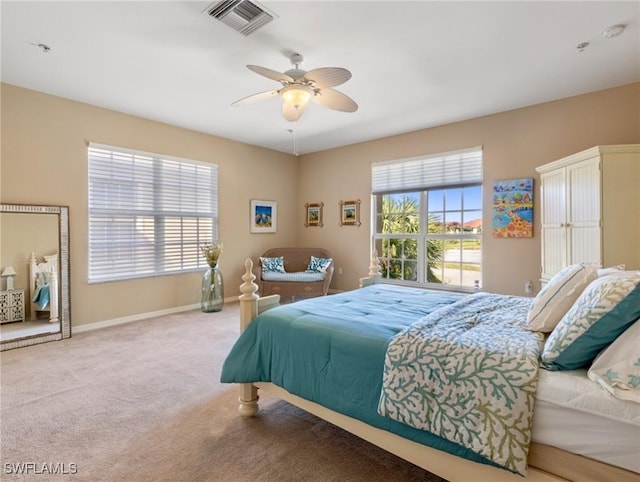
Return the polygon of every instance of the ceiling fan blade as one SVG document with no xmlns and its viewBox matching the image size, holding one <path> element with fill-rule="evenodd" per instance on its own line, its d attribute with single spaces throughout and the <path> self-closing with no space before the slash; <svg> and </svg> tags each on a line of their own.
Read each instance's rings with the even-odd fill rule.
<svg viewBox="0 0 640 482">
<path fill-rule="evenodd" d="M 304 75 L 304 78 L 312 82 L 319 88 L 337 86 L 342 84 L 351 78 L 351 73 L 347 69 L 336 67 L 326 67 L 322 68 L 312 69 Z"/>
<path fill-rule="evenodd" d="M 258 74 L 273 80 L 280 82 L 292 82 L 295 80 L 288 75 L 284 73 L 278 72 L 274 70 L 254 65 L 247 65 L 247 68 Z"/>
<path fill-rule="evenodd" d="M 283 114 L 286 120 L 292 122 L 298 121 L 304 112 L 305 106 L 301 106 L 297 108 L 295 108 L 287 103 L 283 101 L 283 106 L 282 108 Z"/>
<path fill-rule="evenodd" d="M 278 92 L 276 89 L 271 91 L 267 91 L 251 95 L 243 98 L 236 101 L 230 105 L 235 106 L 243 105 L 266 99 L 277 96 Z"/>
<path fill-rule="evenodd" d="M 321 88 L 317 94 L 312 97 L 313 101 L 330 109 L 346 112 L 354 112 L 358 109 L 358 105 L 348 96 L 338 91 L 328 88 Z"/>
</svg>

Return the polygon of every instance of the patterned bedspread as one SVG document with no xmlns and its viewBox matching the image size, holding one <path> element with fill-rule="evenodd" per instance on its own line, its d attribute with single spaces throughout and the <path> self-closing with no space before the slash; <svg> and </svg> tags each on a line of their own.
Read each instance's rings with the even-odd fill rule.
<svg viewBox="0 0 640 482">
<path fill-rule="evenodd" d="M 532 416 L 538 373 L 538 359 L 543 341 L 542 334 L 526 331 L 523 326 L 531 300 L 527 298 L 481 293 L 477 293 L 429 314 L 394 337 L 389 344 L 386 355 L 382 390 L 378 408 L 380 414 L 413 427 L 431 432 L 469 448 L 511 471 L 526 475 L 527 459 L 531 433 Z"/>
</svg>

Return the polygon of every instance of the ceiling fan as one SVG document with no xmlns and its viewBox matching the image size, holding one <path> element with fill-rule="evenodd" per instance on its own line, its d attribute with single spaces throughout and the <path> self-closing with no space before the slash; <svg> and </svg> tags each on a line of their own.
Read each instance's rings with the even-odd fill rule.
<svg viewBox="0 0 640 482">
<path fill-rule="evenodd" d="M 346 69 L 338 67 L 329 67 L 313 69 L 307 72 L 299 68 L 303 61 L 303 56 L 297 52 L 289 56 L 293 68 L 283 73 L 267 68 L 254 65 L 246 65 L 249 69 L 258 74 L 281 83 L 282 87 L 278 89 L 254 94 L 236 101 L 231 106 L 236 106 L 270 98 L 279 95 L 283 100 L 282 111 L 286 120 L 293 122 L 299 120 L 310 100 L 330 109 L 346 112 L 355 112 L 359 106 L 348 96 L 331 88 L 342 84 L 351 78 L 351 73 Z"/>
</svg>

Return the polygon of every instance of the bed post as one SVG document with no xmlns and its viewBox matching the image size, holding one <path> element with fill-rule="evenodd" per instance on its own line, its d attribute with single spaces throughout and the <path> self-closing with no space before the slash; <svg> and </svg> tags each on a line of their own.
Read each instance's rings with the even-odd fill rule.
<svg viewBox="0 0 640 482">
<path fill-rule="evenodd" d="M 254 282 L 256 276 L 252 273 L 253 261 L 248 257 L 245 262 L 245 272 L 242 278 L 244 282 L 240 286 L 241 295 L 239 296 L 240 308 L 240 329 L 242 333 L 246 328 L 257 315 L 258 301 L 258 295 L 256 294 L 258 287 Z M 241 384 L 241 390 L 239 400 L 240 404 L 238 408 L 239 412 L 242 416 L 249 417 L 254 416 L 258 411 L 258 399 L 257 388 L 253 385 L 249 383 Z"/>
<path fill-rule="evenodd" d="M 380 275 L 380 269 L 378 256 L 377 251 L 375 248 L 372 253 L 372 257 L 370 263 L 368 276 L 373 277 L 379 277 Z"/>
<path fill-rule="evenodd" d="M 381 277 L 380 271 L 379 258 L 378 260 L 377 250 L 374 249 L 372 252 L 372 256 L 370 261 L 369 272 L 367 277 L 360 278 L 359 283 L 360 288 L 372 285 L 378 283 Z"/>
<path fill-rule="evenodd" d="M 50 310 L 50 317 L 49 322 L 52 323 L 59 322 L 58 294 L 57 265 L 56 268 L 50 272 L 49 286 L 50 288 L 50 298 L 49 302 Z"/>
<path fill-rule="evenodd" d="M 29 290 L 28 299 L 30 303 L 30 311 L 31 321 L 36 320 L 36 304 L 31 301 L 33 297 L 35 292 L 37 271 L 37 262 L 36 257 L 34 252 L 32 252 L 29 259 L 30 268 L 29 269 Z"/>
</svg>

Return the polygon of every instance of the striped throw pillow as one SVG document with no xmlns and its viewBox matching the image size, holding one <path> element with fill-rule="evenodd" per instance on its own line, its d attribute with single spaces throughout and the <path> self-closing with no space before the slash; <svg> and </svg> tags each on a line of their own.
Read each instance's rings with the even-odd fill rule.
<svg viewBox="0 0 640 482">
<path fill-rule="evenodd" d="M 583 291 L 597 276 L 597 266 L 592 264 L 576 264 L 565 267 L 554 276 L 543 288 L 534 299 L 528 313 L 526 328 L 531 331 L 548 333 L 552 331 Z"/>
</svg>

